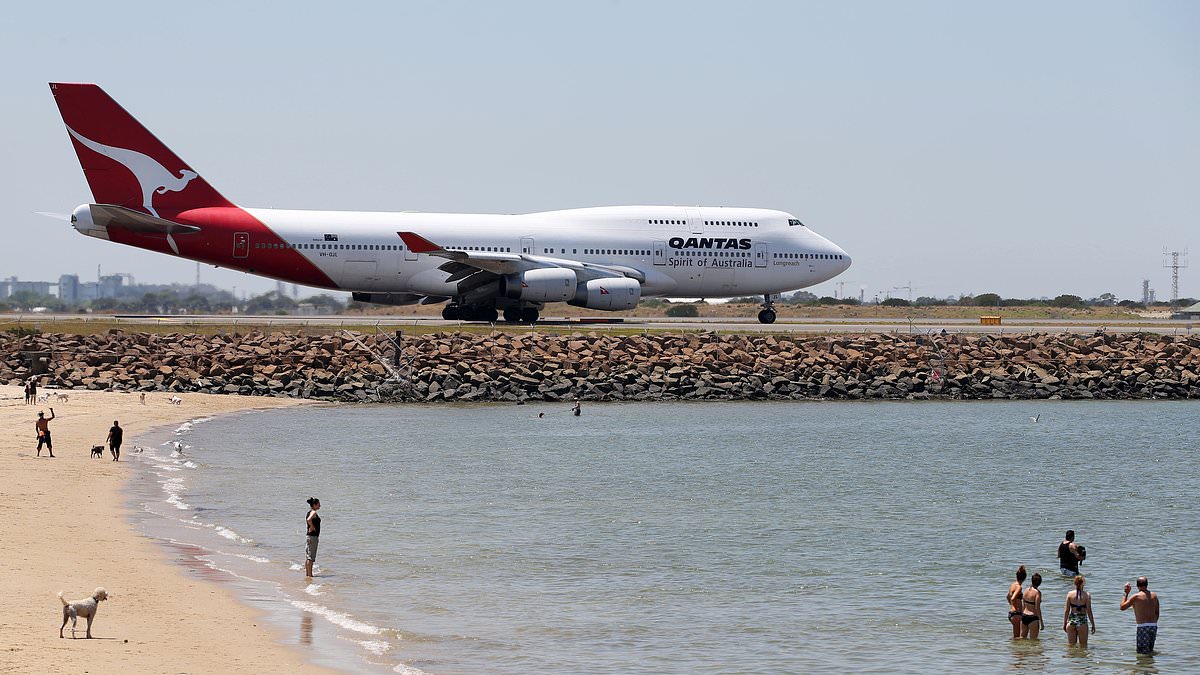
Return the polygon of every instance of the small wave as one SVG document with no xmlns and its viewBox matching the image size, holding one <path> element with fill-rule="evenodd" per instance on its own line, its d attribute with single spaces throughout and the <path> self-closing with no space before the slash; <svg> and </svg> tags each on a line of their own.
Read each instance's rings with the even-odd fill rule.
<svg viewBox="0 0 1200 675">
<path fill-rule="evenodd" d="M 426 672 L 417 668 L 403 664 L 398 664 L 393 668 L 393 672 L 403 675 L 428 675 Z"/>
<path fill-rule="evenodd" d="M 368 640 L 366 641 L 358 641 L 359 644 L 365 649 L 375 655 L 383 655 L 390 651 L 390 646 L 387 642 L 381 641 L 374 641 Z"/>
<path fill-rule="evenodd" d="M 221 553 L 244 559 L 258 563 L 271 563 L 270 559 L 268 558 L 246 554 L 223 552 Z"/>
<path fill-rule="evenodd" d="M 314 596 L 319 596 L 323 594 L 320 590 L 323 585 L 314 583 L 310 584 L 304 589 L 307 594 Z"/>
<path fill-rule="evenodd" d="M 241 543 L 253 543 L 250 539 L 243 537 L 232 530 L 223 526 L 218 525 L 214 525 L 213 528 L 218 535 L 224 538 Z"/>
<path fill-rule="evenodd" d="M 182 424 L 175 430 L 175 434 L 182 434 L 191 431 L 194 425 L 193 422 L 189 421 Z"/>
<path fill-rule="evenodd" d="M 198 465 L 193 462 L 189 460 L 184 462 L 182 466 L 193 469 L 198 468 Z"/>
<path fill-rule="evenodd" d="M 177 509 L 182 510 L 191 510 L 192 507 L 181 499 L 176 495 L 170 495 L 166 500 L 167 503 L 174 505 Z"/>
<path fill-rule="evenodd" d="M 351 631 L 372 635 L 378 635 L 382 633 L 383 629 L 357 620 L 344 613 L 335 611 L 321 605 L 305 601 L 292 601 L 292 605 L 300 610 L 319 615 L 338 626 Z"/>
</svg>

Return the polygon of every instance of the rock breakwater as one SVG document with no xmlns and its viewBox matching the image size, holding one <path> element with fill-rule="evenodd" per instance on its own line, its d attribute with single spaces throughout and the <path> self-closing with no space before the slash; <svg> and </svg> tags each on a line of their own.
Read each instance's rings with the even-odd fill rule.
<svg viewBox="0 0 1200 675">
<path fill-rule="evenodd" d="M 825 399 L 1171 399 L 1200 398 L 1200 338 L 1116 333 L 1087 336 L 1060 334 L 938 336 L 875 334 L 812 336 L 701 334 L 641 334 L 440 333 L 405 337 L 397 342 L 384 335 L 258 333 L 219 335 L 129 333 L 117 330 L 97 335 L 42 334 L 0 337 L 0 380 L 14 385 L 34 376 L 46 387 L 180 393 L 195 392 L 295 397 L 347 401 L 405 400 L 416 401 L 638 400 Z"/>
</svg>

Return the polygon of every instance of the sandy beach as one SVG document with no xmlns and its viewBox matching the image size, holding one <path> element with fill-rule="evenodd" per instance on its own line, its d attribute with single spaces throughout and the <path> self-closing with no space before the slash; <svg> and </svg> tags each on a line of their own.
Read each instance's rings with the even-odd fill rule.
<svg viewBox="0 0 1200 675">
<path fill-rule="evenodd" d="M 83 391 L 69 391 L 70 401 L 58 403 L 51 390 L 50 403 L 25 405 L 20 387 L 0 386 L 0 527 L 4 531 L 0 570 L 4 601 L 0 617 L 0 673 L 93 672 L 184 673 L 241 672 L 328 672 L 305 662 L 303 653 L 280 644 L 255 610 L 238 602 L 230 590 L 204 580 L 171 560 L 171 551 L 138 534 L 130 524 L 122 488 L 133 467 L 127 460 L 147 430 L 215 414 L 300 404 L 290 399 L 184 394 L 182 405 L 171 405 L 164 394 L 147 394 L 147 405 L 140 405 L 138 394 Z M 55 594 L 62 590 L 70 600 L 87 597 L 98 585 L 107 589 L 110 599 L 100 604 L 91 640 L 83 639 L 84 620 L 79 621 L 79 639 L 58 638 L 62 606 Z M 51 422 L 56 458 L 37 457 L 34 424 L 37 411 L 53 406 L 57 417 Z M 113 462 L 106 448 L 104 459 L 89 458 L 90 447 L 102 443 L 114 418 L 126 429 L 122 462 Z"/>
</svg>

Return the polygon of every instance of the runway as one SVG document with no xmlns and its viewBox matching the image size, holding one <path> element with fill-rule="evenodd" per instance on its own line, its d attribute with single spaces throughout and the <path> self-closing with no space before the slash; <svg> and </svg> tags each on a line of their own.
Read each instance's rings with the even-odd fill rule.
<svg viewBox="0 0 1200 675">
<path fill-rule="evenodd" d="M 497 323 L 496 329 L 513 330 L 547 329 L 593 331 L 617 330 L 676 331 L 684 332 L 841 334 L 850 333 L 926 334 L 939 332 L 974 334 L 1062 333 L 1091 334 L 1101 331 L 1126 333 L 1143 332 L 1188 336 L 1200 328 L 1195 322 L 1163 319 L 1083 320 L 1049 319 L 1012 319 L 1001 325 L 980 325 L 978 319 L 955 319 L 920 317 L 904 319 L 856 318 L 782 318 L 772 325 L 761 324 L 752 318 L 690 318 L 636 317 L 614 318 L 598 316 L 583 318 L 547 318 L 534 325 Z M 227 326 L 233 329 L 308 327 L 327 329 L 377 327 L 382 329 L 426 332 L 464 327 L 474 329 L 490 325 L 477 322 L 447 321 L 438 316 L 377 316 L 343 315 L 310 316 L 246 315 L 94 315 L 32 313 L 0 315 L 0 329 L 17 325 L 37 326 L 44 331 L 70 331 L 72 326 L 88 325 L 126 327 L 134 331 L 139 326 L 173 326 L 185 333 L 188 326 Z"/>
</svg>

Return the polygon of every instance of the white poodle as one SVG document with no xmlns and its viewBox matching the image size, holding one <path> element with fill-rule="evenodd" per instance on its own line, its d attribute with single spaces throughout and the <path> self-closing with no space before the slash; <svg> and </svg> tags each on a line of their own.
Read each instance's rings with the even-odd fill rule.
<svg viewBox="0 0 1200 675">
<path fill-rule="evenodd" d="M 69 602 L 64 598 L 64 594 L 61 590 L 57 595 L 63 604 L 63 622 L 60 628 L 60 638 L 63 638 L 63 631 L 69 619 L 72 626 L 71 630 L 73 638 L 75 637 L 77 617 L 82 617 L 87 619 L 86 634 L 87 639 L 93 638 L 90 631 L 92 623 L 97 611 L 99 602 L 108 599 L 108 594 L 104 588 L 98 587 L 89 598 Z"/>
</svg>

